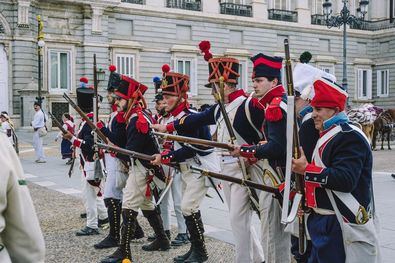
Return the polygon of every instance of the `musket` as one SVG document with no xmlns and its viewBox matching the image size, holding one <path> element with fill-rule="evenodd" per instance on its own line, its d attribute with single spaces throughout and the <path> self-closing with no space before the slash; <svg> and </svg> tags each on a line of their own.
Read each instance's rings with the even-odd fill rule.
<svg viewBox="0 0 395 263">
<path fill-rule="evenodd" d="M 294 101 L 294 89 L 293 82 L 292 69 L 288 39 L 284 39 L 285 55 L 285 70 L 286 74 L 287 86 L 288 95 L 291 100 L 291 107 L 293 103 L 293 110 L 291 118 L 293 117 L 293 131 L 292 158 L 299 159 L 301 155 L 300 152 L 300 146 L 298 132 L 298 128 L 296 114 L 296 107 Z M 304 255 L 305 251 L 306 236 L 305 225 L 305 220 L 304 213 L 298 213 L 298 219 L 299 241 L 299 253 Z M 296 191 L 300 198 L 299 206 L 300 210 L 305 211 L 305 203 L 304 180 L 304 176 L 300 174 L 295 174 L 295 185 Z M 285 200 L 288 197 L 285 195 L 284 202 L 284 203 L 289 200 Z M 287 163 L 288 167 L 291 164 Z"/>
<path fill-rule="evenodd" d="M 81 117 L 94 132 L 97 133 L 98 137 L 104 142 L 106 143 L 108 142 L 107 138 L 94 124 L 89 118 L 81 109 L 78 105 L 76 105 L 72 99 L 65 93 L 64 92 L 63 96 L 70 105 Z"/>
<path fill-rule="evenodd" d="M 182 143 L 197 145 L 199 145 L 209 147 L 213 147 L 227 150 L 232 151 L 234 150 L 234 145 L 230 144 L 213 141 L 202 139 L 171 134 L 167 133 L 156 132 L 152 131 L 153 135 L 161 137 L 166 140 L 175 141 Z"/>
<path fill-rule="evenodd" d="M 231 144 L 235 144 L 236 140 L 236 137 L 234 131 L 224 104 L 224 77 L 221 76 L 219 79 L 219 91 L 215 83 L 212 83 L 212 87 L 214 91 L 214 96 L 220 108 L 221 113 L 230 137 L 230 140 Z M 258 200 L 260 200 L 259 199 L 256 192 L 247 187 L 247 191 L 248 191 L 252 207 L 257 213 L 260 216 Z M 247 177 L 247 170 L 245 166 L 244 160 L 240 157 L 239 156 L 239 161 L 240 167 L 242 171 L 243 177 L 245 180 Z"/>
<path fill-rule="evenodd" d="M 65 130 L 61 124 L 54 115 L 50 112 L 48 112 L 52 120 L 54 125 L 64 134 L 67 134 L 68 132 L 69 131 Z M 75 149 L 73 149 L 72 160 L 68 173 L 69 178 L 70 178 L 73 172 L 74 165 L 75 161 L 75 155 L 74 153 Z"/>
<path fill-rule="evenodd" d="M 249 180 L 240 179 L 224 175 L 207 170 L 194 166 L 189 166 L 190 169 L 202 173 L 202 175 L 207 176 L 218 179 L 231 182 L 238 184 L 243 185 L 254 188 L 260 190 L 272 193 L 276 195 L 280 194 L 278 188 L 271 187 L 253 182 Z M 126 155 L 136 158 L 144 160 L 151 161 L 155 159 L 154 156 L 141 153 L 129 150 L 112 145 L 105 144 L 101 143 L 97 143 L 97 147 L 100 148 Z M 174 167 L 177 165 L 172 164 L 170 166 Z"/>
</svg>

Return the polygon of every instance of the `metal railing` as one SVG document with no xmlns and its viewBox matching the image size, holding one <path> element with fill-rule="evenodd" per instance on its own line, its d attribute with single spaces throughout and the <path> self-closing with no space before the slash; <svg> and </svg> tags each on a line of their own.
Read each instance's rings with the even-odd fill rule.
<svg viewBox="0 0 395 263">
<path fill-rule="evenodd" d="M 252 7 L 251 5 L 247 5 L 230 3 L 220 3 L 220 12 L 221 14 L 234 15 L 239 16 L 252 17 Z"/>
<path fill-rule="evenodd" d="M 316 14 L 315 15 L 311 15 L 311 24 L 320 25 L 324 25 L 324 26 L 326 25 L 325 16 L 326 15 Z"/>
<path fill-rule="evenodd" d="M 3 26 L 1 22 L 0 23 L 0 34 L 5 33 L 4 27 Z"/>
<path fill-rule="evenodd" d="M 145 0 L 121 0 L 121 2 L 136 4 L 144 5 L 145 4 Z"/>
<path fill-rule="evenodd" d="M 277 9 L 268 9 L 268 19 L 271 20 L 276 20 L 290 22 L 297 22 L 298 20 L 298 15 L 297 11 L 293 11 Z"/>
<path fill-rule="evenodd" d="M 169 8 L 175 8 L 188 10 L 197 11 L 201 11 L 202 9 L 201 1 L 199 0 L 167 0 L 167 5 L 165 5 Z"/>
<path fill-rule="evenodd" d="M 384 20 L 370 21 L 361 21 L 358 23 L 353 23 L 350 27 L 350 28 L 355 29 L 371 31 L 375 31 L 387 29 L 391 28 L 395 28 L 395 22 L 390 23 L 390 19 L 382 19 Z"/>
</svg>

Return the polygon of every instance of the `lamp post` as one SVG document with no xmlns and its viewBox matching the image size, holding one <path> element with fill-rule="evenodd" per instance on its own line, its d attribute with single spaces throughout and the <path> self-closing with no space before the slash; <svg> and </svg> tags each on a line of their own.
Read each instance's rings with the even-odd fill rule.
<svg viewBox="0 0 395 263">
<path fill-rule="evenodd" d="M 367 0 L 359 0 L 359 8 L 357 8 L 357 16 L 351 15 L 347 5 L 349 1 L 347 0 L 342 0 L 343 6 L 342 10 L 341 10 L 339 15 L 335 16 L 332 16 L 332 4 L 330 0 L 326 0 L 323 4 L 323 11 L 325 18 L 326 24 L 328 28 L 336 27 L 340 28 L 343 24 L 343 74 L 342 85 L 344 90 L 348 92 L 347 73 L 347 59 L 346 55 L 347 43 L 347 30 L 346 32 L 347 25 L 360 24 L 364 19 L 367 12 L 369 1 Z"/>
<path fill-rule="evenodd" d="M 38 95 L 36 98 L 38 103 L 39 102 L 41 104 L 44 98 L 44 97 L 41 96 L 42 86 L 42 75 L 41 64 L 42 50 L 45 45 L 44 38 L 44 33 L 43 31 L 44 25 L 40 15 L 37 16 L 38 28 L 37 44 L 38 64 Z"/>
</svg>

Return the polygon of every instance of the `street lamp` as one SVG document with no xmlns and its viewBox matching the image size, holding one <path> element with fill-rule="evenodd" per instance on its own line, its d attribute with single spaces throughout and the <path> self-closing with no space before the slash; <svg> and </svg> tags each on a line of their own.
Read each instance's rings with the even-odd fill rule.
<svg viewBox="0 0 395 263">
<path fill-rule="evenodd" d="M 42 84 L 42 77 L 41 62 L 42 50 L 45 45 L 43 28 L 44 26 L 43 21 L 42 23 L 41 16 L 39 15 L 37 16 L 38 28 L 37 44 L 38 64 L 38 97 L 36 97 L 37 101 L 41 106 L 42 100 L 43 102 L 44 97 L 41 96 Z"/>
<path fill-rule="evenodd" d="M 368 10 L 368 6 L 369 2 L 368 0 L 359 0 L 359 8 L 357 8 L 357 16 L 351 15 L 347 5 L 349 1 L 347 0 L 342 0 L 343 6 L 342 10 L 341 10 L 339 15 L 335 16 L 332 15 L 333 10 L 332 9 L 332 3 L 330 0 L 326 0 L 323 4 L 323 12 L 325 16 L 325 21 L 328 28 L 336 27 L 340 28 L 343 24 L 343 74 L 342 85 L 344 90 L 346 91 L 348 90 L 347 75 L 347 63 L 346 59 L 347 37 L 347 31 L 346 33 L 347 24 L 350 25 L 355 24 L 359 24 L 363 21 Z"/>
</svg>

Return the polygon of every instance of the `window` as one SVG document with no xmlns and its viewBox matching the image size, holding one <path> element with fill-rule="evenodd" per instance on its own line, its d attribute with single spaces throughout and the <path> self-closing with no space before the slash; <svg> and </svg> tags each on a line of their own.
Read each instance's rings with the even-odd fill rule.
<svg viewBox="0 0 395 263">
<path fill-rule="evenodd" d="M 116 19 L 115 29 L 117 35 L 126 36 L 132 36 L 133 34 L 133 22 L 132 20 Z"/>
<path fill-rule="evenodd" d="M 230 30 L 230 34 L 229 36 L 231 45 L 232 44 L 241 45 L 243 42 L 243 32 L 241 31 L 234 30 Z"/>
<path fill-rule="evenodd" d="M 239 68 L 239 72 L 240 76 L 238 80 L 238 86 L 246 91 L 248 90 L 248 66 L 247 61 L 243 61 L 239 60 L 240 61 Z"/>
<path fill-rule="evenodd" d="M 372 95 L 372 70 L 368 69 L 357 69 L 356 83 L 357 87 L 357 91 L 356 96 L 357 94 L 357 99 L 368 100 L 366 99 L 371 99 Z"/>
<path fill-rule="evenodd" d="M 177 25 L 176 28 L 176 33 L 177 39 L 182 40 L 191 40 L 191 26 Z"/>
<path fill-rule="evenodd" d="M 292 10 L 292 6 L 291 5 L 293 1 L 289 0 L 270 0 L 269 5 L 270 9 L 275 9 L 288 10 Z"/>
<path fill-rule="evenodd" d="M 389 95 L 389 70 L 377 70 L 377 96 L 382 97 L 388 97 Z"/>
<path fill-rule="evenodd" d="M 49 72 L 48 76 L 49 76 L 48 80 L 49 86 L 51 91 L 58 91 L 62 92 L 71 89 L 71 51 L 49 50 Z"/>
<path fill-rule="evenodd" d="M 135 65 L 135 56 L 130 54 L 116 54 L 116 65 L 118 73 L 125 75 L 129 77 L 134 77 L 135 73 L 134 71 Z"/>
<path fill-rule="evenodd" d="M 322 3 L 323 5 L 323 0 L 309 0 L 309 5 L 311 12 L 312 15 L 319 14 L 323 15 L 323 10 Z"/>
<path fill-rule="evenodd" d="M 173 61 L 175 71 L 182 74 L 188 75 L 190 78 L 189 86 L 190 88 L 189 94 L 192 95 L 198 95 L 197 80 L 197 70 L 196 72 L 197 64 L 196 66 L 197 61 L 196 58 L 175 58 Z"/>
</svg>

